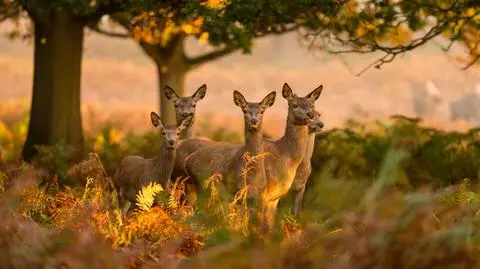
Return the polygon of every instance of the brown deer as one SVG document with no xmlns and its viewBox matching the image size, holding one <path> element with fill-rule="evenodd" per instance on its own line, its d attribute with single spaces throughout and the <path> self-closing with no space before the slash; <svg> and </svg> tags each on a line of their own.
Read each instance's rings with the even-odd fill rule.
<svg viewBox="0 0 480 269">
<path fill-rule="evenodd" d="M 155 182 L 161 184 L 164 189 L 171 177 L 175 155 L 175 151 L 180 134 L 190 123 L 192 116 L 188 116 L 176 125 L 164 125 L 160 118 L 155 112 L 151 112 L 151 120 L 154 127 L 159 127 L 162 133 L 163 143 L 160 149 L 158 156 L 154 158 L 144 159 L 146 158 L 136 155 L 130 155 L 123 158 L 114 175 L 113 182 L 117 190 L 120 208 L 123 208 L 128 200 L 135 207 L 136 194 L 139 190 L 150 182 Z"/>
<path fill-rule="evenodd" d="M 235 193 L 247 184 L 254 188 L 249 188 L 248 197 L 253 198 L 257 197 L 259 192 L 265 187 L 266 183 L 264 164 L 263 158 L 258 158 L 253 164 L 249 162 L 248 172 L 244 179 L 243 175 L 247 162 L 244 158 L 244 153 L 248 153 L 255 156 L 263 152 L 263 138 L 261 130 L 265 110 L 273 105 L 275 101 L 276 93 L 271 91 L 260 103 L 247 102 L 242 94 L 235 90 L 233 93 L 234 104 L 242 109 L 244 116 L 244 124 L 245 140 L 243 145 L 232 143 L 213 141 L 201 147 L 196 151 L 190 155 L 186 161 L 186 169 L 188 174 L 194 178 L 194 182 L 199 183 L 216 173 L 222 175 L 225 189 L 231 194 Z"/>
<path fill-rule="evenodd" d="M 322 130 L 324 126 L 324 124 L 321 120 L 319 112 L 315 111 L 315 117 L 313 121 L 308 126 L 308 132 L 309 134 L 308 143 L 304 159 L 302 161 L 297 169 L 295 177 L 291 188 L 294 193 L 294 199 L 293 214 L 298 217 L 301 209 L 302 205 L 303 196 L 305 191 L 305 187 L 311 173 L 311 160 L 315 146 L 315 140 L 316 134 Z"/>
<path fill-rule="evenodd" d="M 264 144 L 265 151 L 270 153 L 270 157 L 265 160 L 265 168 L 267 179 L 267 186 L 261 194 L 259 216 L 263 231 L 268 231 L 273 227 L 276 208 L 278 204 L 279 199 L 287 193 L 290 189 L 294 180 L 296 173 L 298 167 L 303 160 L 308 146 L 308 126 L 313 120 L 315 116 L 314 104 L 321 94 L 324 85 L 321 85 L 304 97 L 300 97 L 295 94 L 287 83 L 285 83 L 282 90 L 282 95 L 288 102 L 288 111 L 286 128 L 284 136 L 276 141 L 266 140 Z"/>
<path fill-rule="evenodd" d="M 167 99 L 172 101 L 174 105 L 176 118 L 177 123 L 182 121 L 189 116 L 193 117 L 189 125 L 182 131 L 180 135 L 180 139 L 185 139 L 194 137 L 194 128 L 195 118 L 196 104 L 206 96 L 206 92 L 207 88 L 206 84 L 202 84 L 196 91 L 192 96 L 184 97 L 179 97 L 171 87 L 165 85 L 165 95 Z"/>
<path fill-rule="evenodd" d="M 181 132 L 180 137 L 181 140 L 178 145 L 176 151 L 172 176 L 173 180 L 186 176 L 184 166 L 185 168 L 185 160 L 187 157 L 201 146 L 208 143 L 211 139 L 203 138 L 198 138 L 187 143 L 184 143 L 184 139 L 190 139 L 195 136 L 194 129 L 196 106 L 199 101 L 203 99 L 206 95 L 207 88 L 206 84 L 202 84 L 195 92 L 192 96 L 182 97 L 177 95 L 175 91 L 169 86 L 165 86 L 165 97 L 169 100 L 173 102 L 175 111 L 176 119 L 177 122 L 181 122 L 187 117 L 191 116 L 192 120 L 185 130 Z M 195 198 L 193 186 L 191 182 L 187 182 L 186 186 L 187 190 L 187 196 L 191 203 Z"/>
</svg>

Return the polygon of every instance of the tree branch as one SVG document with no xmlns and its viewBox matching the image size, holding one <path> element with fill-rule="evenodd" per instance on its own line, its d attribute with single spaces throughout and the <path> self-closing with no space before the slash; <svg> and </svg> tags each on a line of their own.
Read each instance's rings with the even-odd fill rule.
<svg viewBox="0 0 480 269">
<path fill-rule="evenodd" d="M 295 31 L 299 29 L 299 25 L 293 25 L 289 26 L 283 25 L 277 25 L 279 26 L 274 26 L 271 28 L 266 30 L 266 31 L 255 33 L 254 37 L 256 38 L 263 37 L 269 35 L 279 35 Z"/>
<path fill-rule="evenodd" d="M 110 37 L 123 38 L 130 38 L 131 36 L 130 34 L 126 33 L 122 33 L 110 31 L 103 29 L 102 30 L 98 24 L 91 26 L 88 27 L 93 31 Z"/>
<path fill-rule="evenodd" d="M 131 19 L 129 14 L 125 13 L 117 12 L 119 13 L 113 14 L 109 17 L 111 18 L 116 22 L 122 26 L 126 30 L 130 32 L 132 30 L 132 26 Z"/>
<path fill-rule="evenodd" d="M 187 65 L 189 69 L 193 69 L 198 67 L 205 63 L 216 60 L 229 54 L 239 49 L 240 48 L 236 48 L 226 47 L 221 49 L 217 49 L 213 51 L 200 56 L 198 56 L 194 58 L 188 58 L 187 61 Z"/>
<path fill-rule="evenodd" d="M 312 43 L 317 42 L 317 37 L 321 37 L 320 40 L 331 47 L 325 47 L 328 52 L 333 54 L 354 53 L 359 53 L 363 54 L 377 51 L 381 51 L 386 54 L 375 61 L 362 70 L 358 75 L 360 75 L 371 67 L 380 68 L 383 64 L 392 62 L 398 55 L 405 53 L 423 45 L 434 38 L 440 35 L 447 29 L 454 29 L 454 34 L 450 37 L 451 42 L 444 50 L 448 50 L 454 42 L 460 38 L 463 33 L 463 29 L 467 25 L 478 15 L 480 11 L 478 11 L 472 15 L 465 15 L 456 9 L 462 10 L 455 1 L 451 6 L 444 8 L 433 5 L 427 5 L 428 8 L 437 10 L 441 14 L 435 14 L 438 22 L 434 25 L 418 38 L 414 38 L 405 44 L 390 46 L 383 44 L 375 38 L 370 37 L 376 35 L 377 24 L 359 36 L 347 31 L 348 38 L 342 37 L 342 32 L 336 33 L 329 30 L 336 27 L 328 27 L 328 24 L 323 28 L 313 33 L 309 38 L 313 38 Z M 388 32 L 397 31 L 400 25 L 407 23 L 407 18 L 411 12 L 410 10 L 405 11 L 401 10 L 381 26 Z M 368 25 L 376 19 L 377 13 L 370 16 L 365 12 L 360 19 L 360 24 Z M 350 49 L 335 49 L 330 45 L 350 46 Z M 415 10 L 426 7 L 417 3 Z M 474 57 L 472 62 L 479 61 L 478 57 Z M 455 12 L 453 16 L 447 13 Z M 471 66 L 472 63 L 466 66 Z"/>
</svg>

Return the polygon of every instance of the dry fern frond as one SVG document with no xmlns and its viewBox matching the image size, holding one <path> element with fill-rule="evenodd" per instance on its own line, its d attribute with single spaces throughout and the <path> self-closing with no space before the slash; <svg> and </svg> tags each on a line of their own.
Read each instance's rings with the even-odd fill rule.
<svg viewBox="0 0 480 269">
<path fill-rule="evenodd" d="M 91 187 L 93 183 L 93 177 L 87 177 L 87 181 L 85 185 L 85 188 L 84 193 L 82 197 L 82 200 L 84 200 L 84 202 L 92 188 Z"/>
<path fill-rule="evenodd" d="M 300 235 L 302 231 L 300 225 L 299 225 L 294 217 L 290 215 L 284 215 L 280 223 L 281 230 L 283 234 L 287 239 L 296 238 Z"/>
<path fill-rule="evenodd" d="M 152 207 L 156 194 L 162 191 L 163 191 L 163 187 L 159 184 L 154 182 L 150 182 L 147 186 L 142 187 L 142 188 L 139 192 L 136 197 L 136 205 L 138 206 L 138 210 L 141 211 L 148 212 Z"/>
<path fill-rule="evenodd" d="M 215 174 L 210 177 L 211 178 L 206 179 L 203 185 L 204 190 L 205 189 L 210 189 L 210 196 L 207 202 L 207 208 L 208 210 L 212 210 L 214 214 L 221 214 L 225 211 L 224 210 L 216 185 L 217 184 L 222 180 L 222 176 L 219 174 Z"/>
</svg>

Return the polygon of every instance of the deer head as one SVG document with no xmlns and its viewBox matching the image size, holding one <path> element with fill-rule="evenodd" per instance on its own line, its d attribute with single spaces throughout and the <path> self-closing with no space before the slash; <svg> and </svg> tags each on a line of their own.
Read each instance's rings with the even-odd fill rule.
<svg viewBox="0 0 480 269">
<path fill-rule="evenodd" d="M 165 95 L 167 99 L 172 101 L 174 105 L 175 109 L 176 118 L 177 122 L 181 122 L 190 115 L 194 117 L 197 102 L 201 100 L 205 97 L 207 88 L 206 84 L 202 84 L 196 91 L 192 96 L 186 97 L 180 97 L 176 94 L 174 90 L 168 86 L 165 86 Z M 193 117 L 192 119 L 189 124 L 193 124 Z"/>
<path fill-rule="evenodd" d="M 151 120 L 154 127 L 159 127 L 162 133 L 164 147 L 168 149 L 174 149 L 179 139 L 180 132 L 184 130 L 190 123 L 193 117 L 193 115 L 188 116 L 176 125 L 164 125 L 159 115 L 154 112 L 151 112 Z"/>
<path fill-rule="evenodd" d="M 234 104 L 241 108 L 244 114 L 245 126 L 247 130 L 252 131 L 259 131 L 262 125 L 264 111 L 268 108 L 272 106 L 275 102 L 276 92 L 273 91 L 268 94 L 261 102 L 257 103 L 251 102 L 247 102 L 244 96 L 239 92 L 235 90 L 233 93 Z"/>
<path fill-rule="evenodd" d="M 319 98 L 323 89 L 323 85 L 321 85 L 308 94 L 304 97 L 300 97 L 293 93 L 293 92 L 289 85 L 285 83 L 282 90 L 282 94 L 284 98 L 288 101 L 289 112 L 289 116 L 293 122 L 294 125 L 306 125 L 313 121 L 315 114 L 314 105 L 315 101 Z"/>
<path fill-rule="evenodd" d="M 315 133 L 319 132 L 324 128 L 324 124 L 321 120 L 321 115 L 319 112 L 315 111 L 315 116 L 312 122 L 308 125 L 309 133 Z"/>
</svg>

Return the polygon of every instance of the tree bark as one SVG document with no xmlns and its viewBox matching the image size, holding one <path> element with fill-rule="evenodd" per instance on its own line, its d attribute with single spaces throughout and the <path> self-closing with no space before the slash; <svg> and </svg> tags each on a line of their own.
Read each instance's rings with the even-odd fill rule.
<svg viewBox="0 0 480 269">
<path fill-rule="evenodd" d="M 57 7 L 48 12 L 44 18 L 34 20 L 35 41 L 34 46 L 34 70 L 33 89 L 30 118 L 27 137 L 23 151 L 23 158 L 30 162 L 37 152 L 34 145 L 53 145 L 62 141 L 83 153 L 83 135 L 81 122 L 80 103 L 81 66 L 84 32 L 84 24 L 81 19 L 65 8 Z"/>
</svg>

